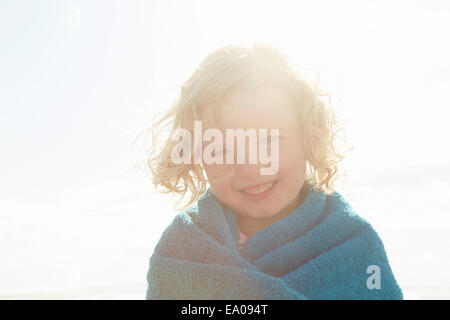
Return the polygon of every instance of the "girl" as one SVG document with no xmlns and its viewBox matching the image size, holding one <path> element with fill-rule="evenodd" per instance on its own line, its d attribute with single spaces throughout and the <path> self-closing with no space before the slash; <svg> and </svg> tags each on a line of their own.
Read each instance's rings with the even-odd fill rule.
<svg viewBox="0 0 450 320">
<path fill-rule="evenodd" d="M 180 194 L 182 199 L 189 195 L 188 202 L 163 233 L 149 261 L 147 299 L 402 299 L 402 293 L 391 270 L 382 242 L 370 224 L 355 213 L 347 202 L 334 188 L 339 162 L 343 157 L 336 149 L 337 124 L 332 109 L 321 97 L 320 92 L 303 77 L 280 51 L 269 45 L 257 44 L 251 47 L 232 45 L 219 49 L 209 55 L 182 87 L 181 95 L 169 112 L 152 126 L 153 144 L 147 164 L 156 187 L 163 187 L 162 191 Z M 269 152 L 273 163 L 263 162 L 260 157 L 257 162 L 239 161 L 238 157 L 251 158 L 257 149 L 245 144 L 230 143 L 229 132 L 245 133 L 243 141 Z M 187 139 L 197 135 L 192 153 L 191 142 L 179 142 L 178 128 L 185 130 Z M 211 130 L 199 140 L 195 122 L 201 121 L 202 129 Z M 169 128 L 169 136 L 158 146 L 157 141 L 164 128 Z M 262 169 L 274 164 L 271 174 L 264 174 Z M 251 132 L 269 132 L 254 138 Z M 198 149 L 202 159 L 198 162 Z"/>
</svg>

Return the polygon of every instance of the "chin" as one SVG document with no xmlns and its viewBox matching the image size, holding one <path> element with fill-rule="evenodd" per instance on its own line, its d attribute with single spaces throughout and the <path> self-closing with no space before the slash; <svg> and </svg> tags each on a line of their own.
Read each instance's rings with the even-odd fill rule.
<svg viewBox="0 0 450 320">
<path fill-rule="evenodd" d="M 268 219 L 273 217 L 276 216 L 279 211 L 279 210 L 275 208 L 273 209 L 269 208 L 266 206 L 265 205 L 264 210 L 252 209 L 247 211 L 247 216 L 257 219 Z"/>
</svg>

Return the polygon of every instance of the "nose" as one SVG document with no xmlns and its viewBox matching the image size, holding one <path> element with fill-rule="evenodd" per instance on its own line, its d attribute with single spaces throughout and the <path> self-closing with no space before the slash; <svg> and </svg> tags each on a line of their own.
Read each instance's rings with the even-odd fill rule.
<svg viewBox="0 0 450 320">
<path fill-rule="evenodd" d="M 260 176 L 260 165 L 258 164 L 251 164 L 245 163 L 247 164 L 235 164 L 234 166 L 234 170 L 237 177 L 244 179 L 253 179 L 259 176 Z"/>
</svg>

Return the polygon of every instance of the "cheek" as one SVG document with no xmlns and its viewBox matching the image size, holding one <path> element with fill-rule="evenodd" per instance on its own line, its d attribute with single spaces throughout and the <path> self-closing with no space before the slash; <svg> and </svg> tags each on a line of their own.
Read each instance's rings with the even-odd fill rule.
<svg viewBox="0 0 450 320">
<path fill-rule="evenodd" d="M 213 179 L 209 179 L 208 170 L 205 169 L 206 174 L 209 180 L 209 184 L 214 195 L 220 200 L 224 200 L 230 197 L 231 191 L 231 182 L 230 184 L 231 179 L 225 179 L 221 181 L 217 181 Z"/>
</svg>

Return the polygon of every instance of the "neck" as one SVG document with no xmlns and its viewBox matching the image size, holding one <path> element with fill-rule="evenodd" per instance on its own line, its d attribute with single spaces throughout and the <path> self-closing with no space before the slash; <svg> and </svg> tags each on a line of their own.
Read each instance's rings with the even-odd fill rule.
<svg viewBox="0 0 450 320">
<path fill-rule="evenodd" d="M 305 182 L 299 194 L 289 205 L 284 208 L 277 214 L 268 218 L 263 218 L 261 219 L 244 216 L 237 214 L 236 217 L 237 223 L 239 230 L 249 238 L 264 228 L 269 226 L 279 220 L 289 215 L 299 206 L 303 203 L 306 198 L 308 192 L 307 183 Z"/>
</svg>

